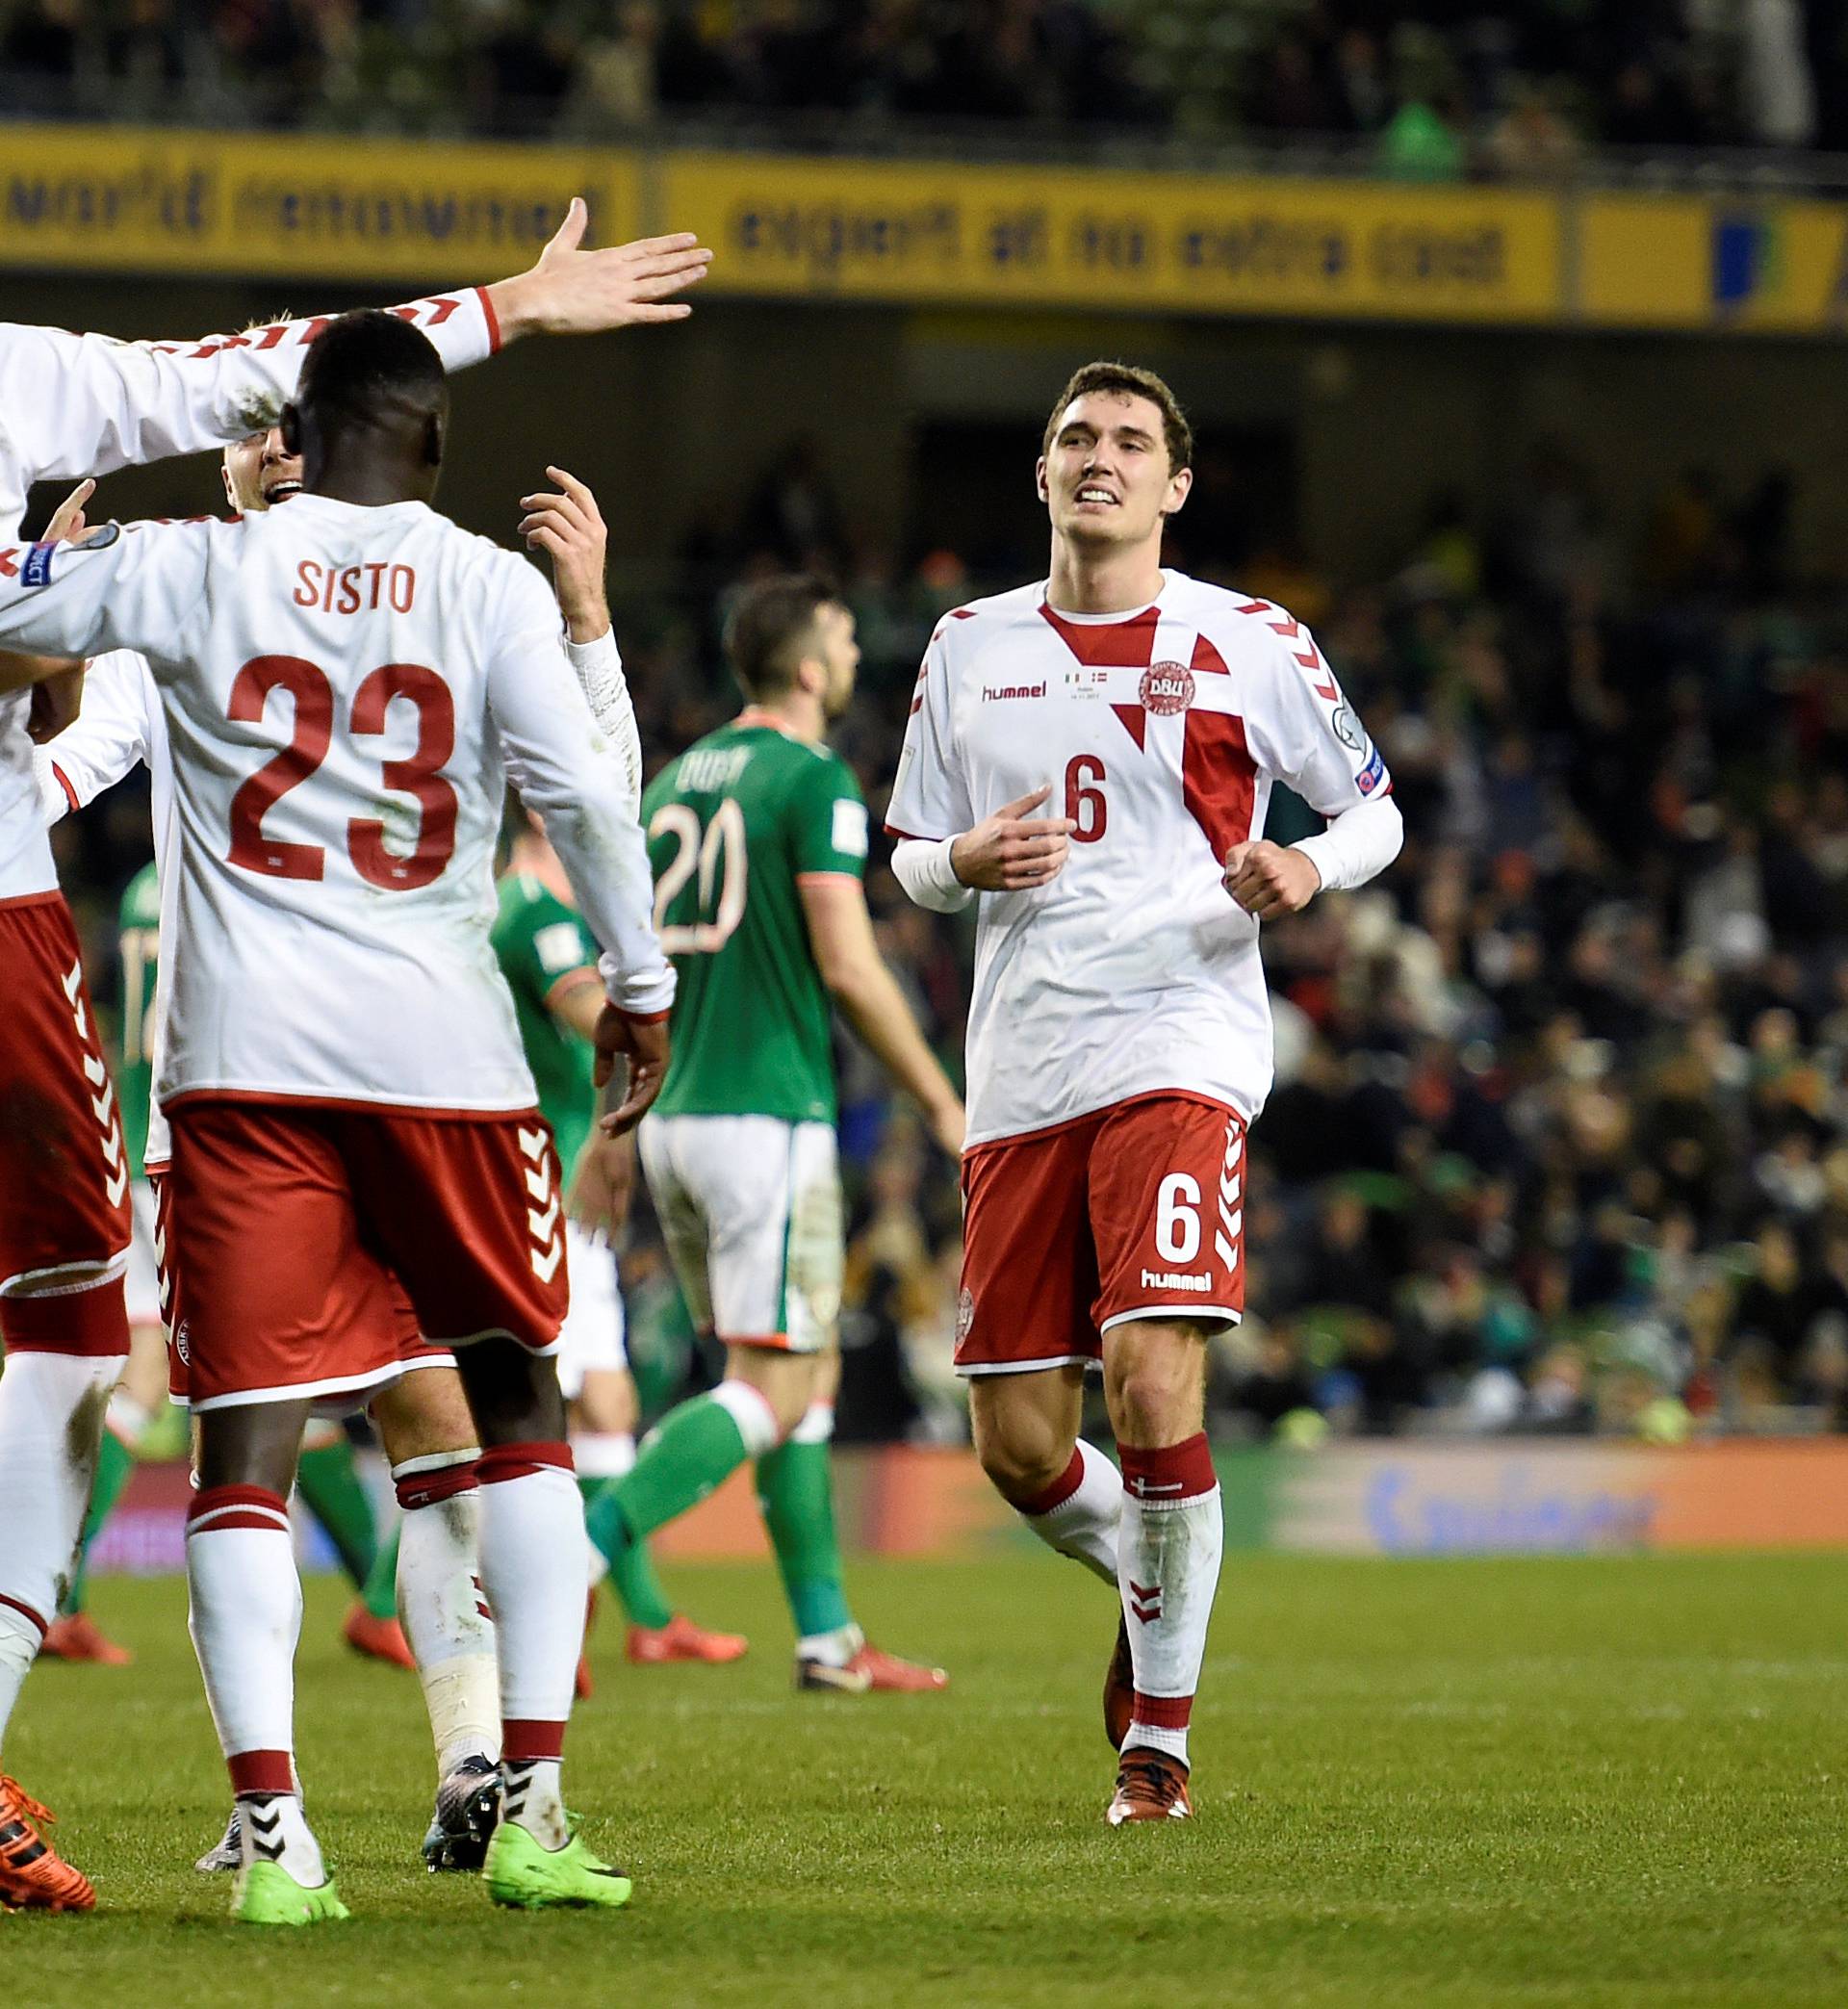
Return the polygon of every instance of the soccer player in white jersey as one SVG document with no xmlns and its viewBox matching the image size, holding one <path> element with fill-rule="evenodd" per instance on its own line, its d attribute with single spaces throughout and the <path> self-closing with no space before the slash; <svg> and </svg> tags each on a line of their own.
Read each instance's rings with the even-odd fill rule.
<svg viewBox="0 0 1848 2009">
<path fill-rule="evenodd" d="M 1386 771 L 1308 631 L 1280 607 L 1190 579 L 1161 564 L 1162 530 L 1191 488 L 1191 431 L 1170 390 L 1150 372 L 1104 362 L 1078 371 L 1053 408 L 1037 471 L 1052 531 L 1048 579 L 953 611 L 927 648 L 888 812 L 898 876 L 916 900 L 946 912 L 979 900 L 976 966 L 969 1022 L 965 1249 L 955 1358 L 969 1381 L 975 1444 L 991 1481 L 1041 1538 L 1116 1586 L 1122 1615 L 1106 1692 L 1106 1726 L 1121 1756 L 1110 1822 L 1188 1816 L 1188 1731 L 1223 1545 L 1219 1495 L 1203 1428 L 1207 1339 L 1241 1315 L 1244 1139 L 1271 1084 L 1271 1040 L 1258 923 L 1300 910 L 1320 889 L 1360 885 L 1395 858 L 1402 836 Z M 1324 834 L 1284 850 L 1262 837 L 1268 798 L 1280 779 L 1332 821 Z M 1100 1359 L 1121 1474 L 1078 1435 L 1085 1369 Z"/>
<path fill-rule="evenodd" d="M 303 491 L 286 508 L 231 523 L 102 528 L 79 544 L 5 553 L 13 574 L 0 589 L 0 644 L 81 657 L 105 646 L 141 648 L 160 683 L 173 760 L 179 939 L 156 1089 L 172 1130 L 171 1191 L 200 1478 L 188 1527 L 192 1627 L 244 1823 L 234 1917 L 295 1925 L 344 1913 L 302 1810 L 293 1759 L 293 1648 L 301 1610 L 284 1503 L 302 1425 L 314 1401 L 368 1391 L 398 1371 L 380 1308 L 397 1279 L 431 1342 L 454 1346 L 481 1442 L 480 1577 L 500 1633 L 503 1808 L 483 1872 L 497 1902 L 612 1906 L 628 1900 L 629 1880 L 592 1855 L 566 1818 L 558 1776 L 581 1627 L 587 1556 L 552 1355 L 565 1300 L 552 1151 L 488 942 L 493 853 L 507 779 L 542 816 L 606 960 L 599 1068 L 629 1058 L 629 1095 L 610 1123 L 632 1123 L 659 1092 L 674 978 L 652 930 L 646 851 L 623 784 L 562 648 L 551 593 L 527 565 L 431 511 L 448 414 L 441 362 L 420 332 L 386 313 L 343 316 L 317 338 L 281 426 L 303 460 Z"/>
<path fill-rule="evenodd" d="M 30 758 L 27 698 L 0 696 L 0 959 L 10 975 L 0 998 L 0 1106 L 35 1111 L 35 1121 L 0 1133 L 0 1333 L 13 1362 L 0 1386 L 0 1741 L 75 1553 L 94 1466 L 94 1428 L 72 1428 L 81 1418 L 97 1420 L 128 1352 L 120 1281 L 129 1237 L 122 1145 L 73 931 L 59 892 Z M 197 341 L 139 345 L 0 322 L 0 539 L 14 537 L 31 485 L 208 449 L 247 434 L 293 387 L 317 320 Z M 479 361 L 506 343 L 537 332 L 571 333 L 682 319 L 689 310 L 671 296 L 702 277 L 710 255 L 686 235 L 584 251 L 585 205 L 577 200 L 531 270 L 505 280 L 411 303 L 395 311 L 424 328 L 450 369 Z M 88 1910 L 94 1891 L 42 1838 L 46 1811 L 8 1780 L 0 1765 L 0 1903 Z"/>
<path fill-rule="evenodd" d="M 400 1292 L 395 1295 L 392 1322 L 404 1373 L 371 1402 L 404 1518 L 388 1545 L 403 1630 L 396 1640 L 423 1682 L 438 1761 L 437 1805 L 422 1848 L 429 1867 L 459 1870 L 480 1867 L 499 1806 L 499 1734 L 494 1628 L 476 1594 L 479 1447 L 451 1353 L 424 1345 Z M 87 805 L 143 762 L 152 776 L 154 846 L 163 892 L 177 888 L 166 865 L 176 844 L 171 762 L 162 704 L 151 667 L 140 654 L 118 650 L 95 658 L 87 668 L 83 710 L 76 721 L 36 753 L 49 821 Z M 285 502 L 301 489 L 302 464 L 273 426 L 225 448 L 221 473 L 226 499 L 237 515 L 252 515 Z M 622 682 L 611 624 L 601 595 L 592 608 L 571 607 L 573 659 Z M 154 1101 L 148 1112 L 146 1165 L 159 1194 L 171 1157 L 166 1121 Z M 237 1870 L 241 1861 L 241 1817 L 235 1807 L 221 1842 L 198 1860 L 200 1870 Z M 638 801 L 640 758 L 631 710 L 624 710 L 616 750 Z M 59 510 L 60 529 L 81 538 L 88 482 Z M 166 987 L 161 987 L 147 1013 L 150 1057 L 164 1045 Z M 172 1264 L 161 1263 L 159 1319 L 182 1301 Z M 187 1395 L 186 1362 L 174 1355 L 170 1388 L 177 1401 Z M 157 1202 L 163 1245 L 173 1238 L 164 1193 Z M 168 932 L 168 960 L 185 951 Z M 346 1636 L 357 1640 L 350 1614 Z"/>
</svg>

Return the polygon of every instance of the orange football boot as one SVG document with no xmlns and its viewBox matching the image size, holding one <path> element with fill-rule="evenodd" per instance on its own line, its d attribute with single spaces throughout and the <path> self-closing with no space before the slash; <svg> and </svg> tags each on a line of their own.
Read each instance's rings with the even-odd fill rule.
<svg viewBox="0 0 1848 2009">
<path fill-rule="evenodd" d="M 741 1636 L 707 1630 L 681 1613 L 675 1613 L 664 1627 L 656 1628 L 629 1625 L 625 1651 L 629 1661 L 636 1664 L 663 1664 L 675 1662 L 728 1663 L 742 1658 L 748 1649 L 748 1639 Z"/>
<path fill-rule="evenodd" d="M 1167 1754 L 1138 1745 L 1122 1755 L 1116 1790 L 1105 1817 L 1112 1826 L 1137 1821 L 1192 1818 L 1193 1812 L 1188 1790 L 1188 1766 Z"/>
<path fill-rule="evenodd" d="M 344 1639 L 356 1653 L 415 1672 L 416 1663 L 398 1618 L 381 1619 L 369 1612 L 363 1603 L 356 1602 L 348 1612 L 342 1630 Z"/>
<path fill-rule="evenodd" d="M 12 1778 L 0 1774 L 0 1908 L 87 1912 L 95 1906 L 95 1893 L 87 1876 L 60 1857 L 39 1832 L 39 1825 L 54 1819 L 48 1809 L 26 1794 Z"/>
<path fill-rule="evenodd" d="M 40 1646 L 40 1655 L 65 1661 L 117 1666 L 131 1664 L 135 1657 L 132 1652 L 109 1639 L 86 1611 L 57 1617 L 48 1628 Z"/>
<path fill-rule="evenodd" d="M 923 1692 L 944 1690 L 948 1685 L 948 1675 L 942 1668 L 908 1661 L 867 1643 L 848 1662 L 849 1670 L 866 1675 L 867 1689 L 896 1692 Z"/>
</svg>

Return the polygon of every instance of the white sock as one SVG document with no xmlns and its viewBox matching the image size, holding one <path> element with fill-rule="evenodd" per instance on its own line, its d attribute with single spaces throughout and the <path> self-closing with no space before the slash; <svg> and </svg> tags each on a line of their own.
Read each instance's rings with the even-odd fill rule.
<svg viewBox="0 0 1848 2009">
<path fill-rule="evenodd" d="M 0 1604 L 0 1733 L 4 1731 L 26 1677 L 37 1656 L 43 1636 L 38 1621 L 9 1605 Z"/>
<path fill-rule="evenodd" d="M 477 1450 L 470 1449 L 404 1460 L 391 1469 L 402 1515 L 396 1581 L 398 1616 L 420 1674 L 431 1728 L 440 1780 L 470 1756 L 499 1757 L 500 1742 L 496 1635 L 479 1576 L 478 1533 L 481 1497 L 476 1475 Z"/>
<path fill-rule="evenodd" d="M 623 1478 L 633 1466 L 636 1459 L 635 1438 L 631 1432 L 602 1432 L 588 1431 L 574 1435 L 571 1440 L 575 1467 L 579 1480 L 607 1481 Z"/>
<path fill-rule="evenodd" d="M 1224 1545 L 1221 1499 L 1204 1433 L 1179 1444 L 1155 1450 L 1121 1449 L 1123 1494 L 1119 1541 L 1119 1585 L 1130 1638 L 1135 1675 L 1134 1716 L 1124 1745 L 1154 1748 L 1188 1764 L 1188 1734 Z"/>
<path fill-rule="evenodd" d="M 188 1523 L 189 1626 L 235 1793 L 276 1796 L 298 1790 L 293 1757 L 294 1660 L 300 1630 L 302 1600 L 286 1506 L 279 1495 L 255 1485 L 205 1488 L 194 1493 Z"/>
<path fill-rule="evenodd" d="M 569 1828 L 563 1811 L 560 1763 L 549 1760 L 502 1760 L 502 1818 L 526 1828 L 547 1850 L 563 1848 L 569 1840 Z"/>
<path fill-rule="evenodd" d="M 851 1623 L 822 1635 L 805 1636 L 797 1640 L 796 1658 L 834 1667 L 845 1667 L 865 1645 L 865 1636 L 856 1623 Z"/>
<path fill-rule="evenodd" d="M 319 1844 L 307 1823 L 298 1792 L 295 1793 L 244 1793 L 239 1795 L 240 1843 L 243 1866 L 247 1867 L 259 1860 L 277 1861 L 298 1884 L 311 1889 L 325 1883 L 328 1878 Z"/>
<path fill-rule="evenodd" d="M 711 1390 L 709 1399 L 728 1413 L 737 1427 L 747 1459 L 756 1459 L 777 1447 L 783 1435 L 776 1413 L 768 1399 L 750 1383 L 738 1378 L 727 1378 Z"/>
<path fill-rule="evenodd" d="M 10 1636 L 25 1624 L 39 1637 L 57 1612 L 72 1573 L 95 1469 L 96 1454 L 109 1395 L 125 1363 L 125 1355 L 95 1356 L 23 1350 L 10 1355 L 0 1376 L 0 1608 L 15 1614 Z M 0 1655 L 0 1739 L 4 1733 L 24 1674 L 14 1647 Z"/>
<path fill-rule="evenodd" d="M 1083 1564 L 1115 1587 L 1118 1577 L 1118 1539 L 1123 1499 L 1121 1473 L 1100 1450 L 1079 1439 L 1064 1476 L 1047 1493 L 1020 1509 L 1027 1526 L 1052 1549 Z"/>
<path fill-rule="evenodd" d="M 569 1839 L 559 1780 L 559 1764 L 582 1640 L 588 1560 L 582 1504 L 565 1445 L 526 1443 L 490 1448 L 479 1458 L 481 1577 L 498 1631 L 503 1773 L 507 1794 L 507 1819 L 518 1819 L 546 1848 L 561 1848 Z"/>
</svg>

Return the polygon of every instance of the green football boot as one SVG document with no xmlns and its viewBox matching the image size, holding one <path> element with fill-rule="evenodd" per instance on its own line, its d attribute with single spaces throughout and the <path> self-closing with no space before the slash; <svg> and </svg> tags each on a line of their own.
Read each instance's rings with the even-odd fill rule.
<svg viewBox="0 0 1848 2009">
<path fill-rule="evenodd" d="M 302 1886 L 278 1862 L 257 1859 L 239 1869 L 232 1894 L 231 1915 L 238 1922 L 276 1926 L 300 1926 L 350 1918 L 331 1879 L 317 1887 Z"/>
<path fill-rule="evenodd" d="M 629 1901 L 631 1881 L 621 1869 L 598 1860 L 576 1832 L 561 1850 L 546 1850 L 526 1828 L 505 1819 L 495 1830 L 481 1873 L 494 1903 L 526 1909 L 572 1907 L 618 1908 Z"/>
</svg>

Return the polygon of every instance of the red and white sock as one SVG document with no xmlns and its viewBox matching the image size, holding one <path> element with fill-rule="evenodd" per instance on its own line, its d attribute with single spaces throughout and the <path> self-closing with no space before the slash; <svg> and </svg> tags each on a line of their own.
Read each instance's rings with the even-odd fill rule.
<svg viewBox="0 0 1848 2009">
<path fill-rule="evenodd" d="M 496 1631 L 479 1575 L 479 1518 L 478 1450 L 472 1448 L 403 1460 L 391 1469 L 402 1514 L 397 1573 L 397 1609 L 422 1682 L 441 1779 L 470 1756 L 499 1757 L 500 1744 Z"/>
<path fill-rule="evenodd" d="M 260 1857 L 281 1861 L 299 1883 L 320 1884 L 326 1877 L 318 1847 L 301 1816 L 293 1754 L 294 1661 L 300 1630 L 302 1601 L 287 1507 L 280 1494 L 253 1484 L 204 1488 L 194 1493 L 188 1519 L 187 1563 L 190 1597 L 189 1625 L 234 1792 L 252 1816 L 244 1821 L 245 1863 Z"/>
<path fill-rule="evenodd" d="M 1135 1681 L 1134 1716 L 1124 1745 L 1153 1748 L 1188 1763 L 1188 1732 L 1221 1561 L 1223 1530 L 1220 1493 L 1204 1432 L 1179 1444 L 1151 1451 L 1120 1446 L 1122 1496 L 1118 1580 L 1131 1645 Z"/>
<path fill-rule="evenodd" d="M 1080 1438 L 1063 1476 L 1044 1493 L 1017 1507 L 1031 1531 L 1057 1552 L 1073 1558 L 1115 1586 L 1118 1578 L 1118 1538 L 1123 1498 L 1122 1475 L 1102 1452 Z"/>
<path fill-rule="evenodd" d="M 0 1317 L 20 1350 L 10 1352 L 0 1381 L 0 1740 L 49 1620 L 55 1615 L 72 1571 L 90 1489 L 108 1393 L 124 1367 L 126 1355 L 36 1351 L 16 1337 L 46 1305 L 68 1307 L 66 1299 L 6 1299 Z M 70 1295 L 71 1300 L 101 1297 L 89 1291 Z M 119 1311 L 120 1281 L 114 1294 Z"/>
<path fill-rule="evenodd" d="M 476 1466 L 481 1485 L 480 1560 L 482 1580 L 498 1631 L 505 1817 L 526 1827 L 546 1848 L 560 1848 L 570 1840 L 559 1782 L 562 1746 L 582 1640 L 588 1562 L 582 1506 L 569 1448 L 560 1441 L 494 1446 L 483 1453 Z"/>
</svg>

